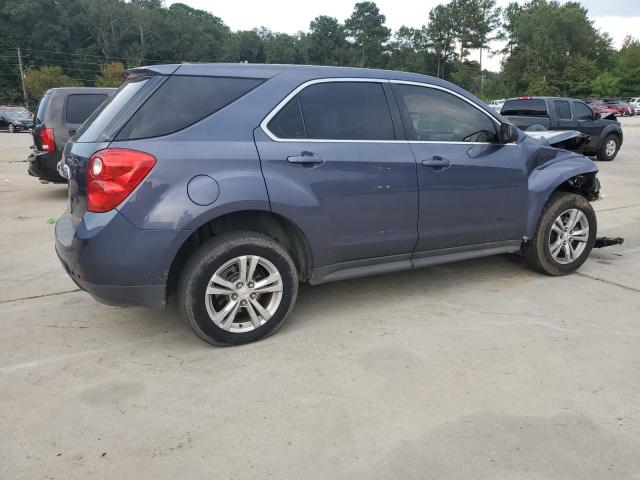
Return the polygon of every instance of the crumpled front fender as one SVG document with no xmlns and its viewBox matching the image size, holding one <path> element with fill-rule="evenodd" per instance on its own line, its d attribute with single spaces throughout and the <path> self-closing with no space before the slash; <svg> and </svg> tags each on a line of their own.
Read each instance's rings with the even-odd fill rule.
<svg viewBox="0 0 640 480">
<path fill-rule="evenodd" d="M 596 173 L 598 169 L 594 162 L 587 157 L 570 152 L 554 149 L 540 149 L 539 154 L 543 156 L 536 162 L 534 157 L 529 163 L 530 170 L 528 183 L 529 197 L 529 208 L 525 234 L 526 238 L 532 238 L 543 208 L 552 193 L 561 185 L 574 177 L 586 174 Z M 548 159 L 543 158 L 546 152 Z"/>
</svg>

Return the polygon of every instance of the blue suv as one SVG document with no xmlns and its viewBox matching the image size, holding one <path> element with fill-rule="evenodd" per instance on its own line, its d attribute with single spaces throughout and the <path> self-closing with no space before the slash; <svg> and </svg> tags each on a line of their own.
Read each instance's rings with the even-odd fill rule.
<svg viewBox="0 0 640 480">
<path fill-rule="evenodd" d="M 551 276 L 572 273 L 587 259 L 596 238 L 596 217 L 590 203 L 600 195 L 595 163 L 581 155 L 524 134 L 472 95 L 446 81 L 413 73 L 332 67 L 228 64 L 180 64 L 130 69 L 119 92 L 88 119 L 66 146 L 58 171 L 69 180 L 68 208 L 56 225 L 56 251 L 70 277 L 99 301 L 117 305 L 164 306 L 168 297 L 176 296 L 182 313 L 200 337 L 213 344 L 242 344 L 273 333 L 293 309 L 300 281 L 315 284 L 521 250 L 530 266 Z"/>
</svg>

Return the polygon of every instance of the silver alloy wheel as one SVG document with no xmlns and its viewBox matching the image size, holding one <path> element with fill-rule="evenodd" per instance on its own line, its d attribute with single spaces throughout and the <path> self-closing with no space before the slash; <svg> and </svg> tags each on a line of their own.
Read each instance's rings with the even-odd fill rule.
<svg viewBox="0 0 640 480">
<path fill-rule="evenodd" d="M 223 265 L 216 271 L 209 281 L 205 295 L 205 303 L 207 311 L 212 321 L 220 328 L 235 333 L 243 333 L 251 331 L 265 324 L 275 313 L 281 303 L 283 291 L 283 283 L 280 273 L 272 263 L 263 257 L 247 255 L 234 258 Z"/>
<path fill-rule="evenodd" d="M 15 129 L 14 125 L 11 123 L 9 123 L 8 128 L 9 133 L 14 133 Z"/>
<path fill-rule="evenodd" d="M 577 209 L 569 209 L 560 214 L 553 223 L 549 236 L 549 250 L 554 260 L 561 264 L 568 264 L 572 263 L 579 258 L 586 248 L 589 236 L 589 223 L 585 214 L 581 211 Z"/>
<path fill-rule="evenodd" d="M 617 148 L 617 144 L 615 140 L 611 139 L 606 143 L 605 148 L 605 153 L 608 157 L 612 157 L 615 153 Z"/>
</svg>

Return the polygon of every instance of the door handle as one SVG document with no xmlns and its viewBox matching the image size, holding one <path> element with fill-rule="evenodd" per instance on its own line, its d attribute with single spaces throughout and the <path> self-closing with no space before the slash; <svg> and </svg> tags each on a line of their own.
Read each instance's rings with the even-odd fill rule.
<svg viewBox="0 0 640 480">
<path fill-rule="evenodd" d="M 437 171 L 442 171 L 447 169 L 451 166 L 451 162 L 449 160 L 439 156 L 435 156 L 430 159 L 426 159 L 422 161 L 422 165 L 432 168 Z"/>
<path fill-rule="evenodd" d="M 287 162 L 295 164 L 301 164 L 310 166 L 315 165 L 321 164 L 325 162 L 324 158 L 312 152 L 307 151 L 303 151 L 296 155 L 287 157 Z"/>
</svg>

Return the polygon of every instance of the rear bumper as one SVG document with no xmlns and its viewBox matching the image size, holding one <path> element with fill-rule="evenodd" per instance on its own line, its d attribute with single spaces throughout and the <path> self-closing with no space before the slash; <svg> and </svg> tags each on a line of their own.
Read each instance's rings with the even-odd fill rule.
<svg viewBox="0 0 640 480">
<path fill-rule="evenodd" d="M 168 230 L 145 230 L 137 229 L 115 210 L 105 213 L 86 213 L 80 223 L 75 225 L 72 216 L 67 212 L 56 222 L 55 235 L 55 250 L 67 273 L 78 286 L 89 293 L 99 302 L 111 305 L 124 306 L 132 305 L 162 308 L 166 300 L 166 284 L 175 246 L 178 242 L 182 231 Z"/>
<path fill-rule="evenodd" d="M 61 157 L 61 152 L 55 152 L 49 153 L 45 152 L 35 152 L 28 156 L 28 174 L 46 181 L 57 183 L 67 183 L 66 179 L 60 176 L 57 170 L 57 165 Z"/>
</svg>

